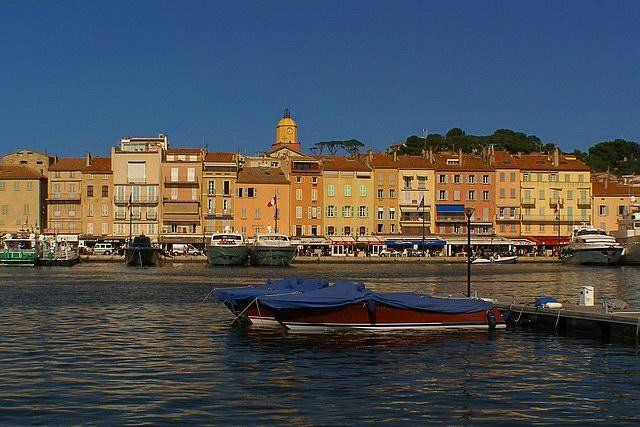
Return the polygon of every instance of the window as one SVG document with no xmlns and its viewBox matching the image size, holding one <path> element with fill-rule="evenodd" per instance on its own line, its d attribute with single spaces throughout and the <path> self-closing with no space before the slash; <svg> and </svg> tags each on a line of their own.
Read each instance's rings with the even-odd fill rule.
<svg viewBox="0 0 640 427">
<path fill-rule="evenodd" d="M 438 199 L 441 200 L 447 200 L 447 197 L 446 190 L 440 190 L 439 193 Z"/>
<path fill-rule="evenodd" d="M 328 217 L 335 217 L 336 212 L 335 211 L 335 206 L 331 205 L 327 205 L 329 206 L 326 206 L 326 214 L 324 214 Z"/>
<path fill-rule="evenodd" d="M 377 192 L 377 197 L 378 199 L 382 199 L 384 196 L 384 190 L 382 189 L 378 189 Z"/>
<path fill-rule="evenodd" d="M 411 176 L 403 176 L 403 188 L 406 189 L 411 189 L 412 187 L 412 183 L 413 177 Z"/>
<path fill-rule="evenodd" d="M 469 190 L 468 193 L 468 200 L 476 200 L 476 195 L 475 190 Z"/>
<path fill-rule="evenodd" d="M 573 200 L 573 190 L 567 190 L 567 200 Z"/>
<path fill-rule="evenodd" d="M 500 218 L 504 218 L 505 207 L 504 209 L 504 207 L 500 207 L 499 210 L 498 217 Z"/>
<path fill-rule="evenodd" d="M 187 181 L 190 182 L 195 182 L 195 168 L 188 168 L 187 173 Z"/>
<path fill-rule="evenodd" d="M 505 224 L 500 224 L 500 232 L 503 232 L 503 234 L 506 230 L 506 228 Z"/>
<path fill-rule="evenodd" d="M 87 226 L 87 234 L 92 235 L 93 233 L 93 223 L 88 223 Z"/>
<path fill-rule="evenodd" d="M 510 197 L 511 199 L 515 199 L 516 197 L 516 190 L 515 188 L 511 188 L 510 191 Z"/>
<path fill-rule="evenodd" d="M 528 173 L 523 173 L 523 182 L 529 182 L 530 178 Z"/>
<path fill-rule="evenodd" d="M 92 204 L 88 204 L 87 207 L 87 215 L 88 217 L 92 217 L 94 213 L 93 205 Z"/>
<path fill-rule="evenodd" d="M 316 177 L 312 177 L 312 184 L 317 184 L 318 182 L 318 178 Z M 313 228 L 312 226 L 312 230 L 313 232 Z"/>
<path fill-rule="evenodd" d="M 296 183 L 302 183 L 303 181 L 303 177 L 299 176 L 297 176 L 296 179 Z"/>
<path fill-rule="evenodd" d="M 5 189 L 5 183 L 4 181 L 0 181 L 0 191 L 4 191 Z"/>
<path fill-rule="evenodd" d="M 176 188 L 172 188 L 171 191 L 171 199 L 173 200 L 177 200 L 178 196 L 178 189 Z"/>
<path fill-rule="evenodd" d="M 510 172 L 510 182 L 516 182 L 516 172 Z"/>
<path fill-rule="evenodd" d="M 544 232 L 545 230 L 545 226 L 544 224 L 540 224 L 539 226 L 539 230 L 540 232 Z"/>
<path fill-rule="evenodd" d="M 128 162 L 128 168 L 127 172 L 128 182 L 146 182 L 146 162 Z"/>
<path fill-rule="evenodd" d="M 395 186 L 396 182 L 396 174 L 394 173 L 390 173 L 389 176 L 389 186 Z"/>
<path fill-rule="evenodd" d="M 378 208 L 377 213 L 377 219 L 379 220 L 383 220 L 384 218 L 384 209 L 382 208 Z"/>
<path fill-rule="evenodd" d="M 392 223 L 391 225 L 390 223 L 390 233 L 395 233 L 396 231 L 396 225 Z"/>
<path fill-rule="evenodd" d="M 109 197 L 109 193 L 108 186 L 105 185 L 101 187 L 101 196 L 104 197 Z"/>
<path fill-rule="evenodd" d="M 454 201 L 459 201 L 461 196 L 459 190 L 455 190 L 454 193 L 454 197 L 453 195 Z"/>
<path fill-rule="evenodd" d="M 302 206 L 296 206 L 296 217 L 297 219 L 301 219 L 302 217 Z"/>
<path fill-rule="evenodd" d="M 349 226 L 345 226 L 343 229 L 343 234 L 346 236 L 351 235 L 351 227 Z"/>
<path fill-rule="evenodd" d="M 335 227 L 333 226 L 329 226 L 327 227 L 326 228 L 326 234 L 330 236 L 335 234 Z"/>
<path fill-rule="evenodd" d="M 499 174 L 499 178 L 500 182 L 505 182 L 505 172 L 500 172 Z"/>
<path fill-rule="evenodd" d="M 228 199 L 224 199 L 226 200 L 223 200 L 223 214 L 229 214 L 229 207 L 230 201 Z"/>
<path fill-rule="evenodd" d="M 600 205 L 599 208 L 599 214 L 600 216 L 604 216 L 608 215 L 608 207 L 605 205 Z"/>
<path fill-rule="evenodd" d="M 578 182 L 584 182 L 584 176 L 583 174 L 579 174 L 578 177 Z"/>
<path fill-rule="evenodd" d="M 312 189 L 311 194 L 311 200 L 313 201 L 317 201 L 318 197 L 318 190 L 316 189 Z"/>
<path fill-rule="evenodd" d="M 20 182 L 18 181 L 14 181 L 14 191 L 19 191 L 20 189 Z"/>
<path fill-rule="evenodd" d="M 549 182 L 556 182 L 558 181 L 558 177 L 557 174 L 553 173 L 549 174 Z"/>
<path fill-rule="evenodd" d="M 260 208 L 255 208 L 254 211 L 254 215 L 255 219 L 259 219 L 261 217 L 260 212 Z"/>
<path fill-rule="evenodd" d="M 627 212 L 627 207 L 624 205 L 619 205 L 618 208 L 618 215 L 625 215 Z"/>
<path fill-rule="evenodd" d="M 101 232 L 103 235 L 107 235 L 109 232 L 109 227 L 108 223 L 103 223 Z"/>
<path fill-rule="evenodd" d="M 359 193 L 360 197 L 366 197 L 367 193 L 366 189 L 366 185 L 360 185 L 359 189 Z"/>
<path fill-rule="evenodd" d="M 93 185 L 88 185 L 87 188 L 87 193 L 86 191 L 87 197 L 93 197 L 94 193 L 94 189 Z"/>
<path fill-rule="evenodd" d="M 335 195 L 335 187 L 333 184 L 329 184 L 327 188 L 327 196 L 330 197 L 334 197 Z"/>
<path fill-rule="evenodd" d="M 482 183 L 485 184 L 489 184 L 489 175 L 483 175 L 482 178 Z"/>
<path fill-rule="evenodd" d="M 350 206 L 343 206 L 342 211 L 342 216 L 346 218 L 347 217 L 352 217 L 353 215 L 353 208 Z"/>
<path fill-rule="evenodd" d="M 512 207 L 511 209 L 510 207 L 510 216 L 511 218 L 515 218 L 516 214 L 516 208 Z"/>
<path fill-rule="evenodd" d="M 459 184 L 461 181 L 461 175 L 456 174 L 455 176 L 454 174 L 454 179 L 453 181 L 454 183 Z"/>
<path fill-rule="evenodd" d="M 390 208 L 389 213 L 389 220 L 395 220 L 396 216 L 396 213 L 395 208 Z"/>
<path fill-rule="evenodd" d="M 425 176 L 418 176 L 418 189 L 424 190 L 426 187 L 427 177 Z"/>
<path fill-rule="evenodd" d="M 351 185 L 349 184 L 345 184 L 343 187 L 343 193 L 345 197 L 350 197 L 351 195 Z"/>
<path fill-rule="evenodd" d="M 241 207 L 241 211 L 240 215 L 241 219 L 247 219 L 247 209 L 243 207 L 242 209 Z"/>
<path fill-rule="evenodd" d="M 499 197 L 500 199 L 504 199 L 505 197 L 505 190 L 504 188 L 500 188 L 499 193 Z"/>
<path fill-rule="evenodd" d="M 377 233 L 383 233 L 384 228 L 383 224 L 377 224 Z"/>
<path fill-rule="evenodd" d="M 446 179 L 446 175 L 439 175 L 439 183 L 446 183 L 447 181 Z"/>
<path fill-rule="evenodd" d="M 33 189 L 33 183 L 30 181 L 26 183 L 26 190 L 28 191 L 32 191 Z"/>
<path fill-rule="evenodd" d="M 246 195 L 248 198 L 252 198 L 255 197 L 255 192 L 254 188 L 250 187 L 249 186 L 246 190 Z"/>
<path fill-rule="evenodd" d="M 192 188 L 191 193 L 191 199 L 194 200 L 198 200 L 198 189 L 196 188 Z"/>
<path fill-rule="evenodd" d="M 483 191 L 482 196 L 482 200 L 486 201 L 489 200 L 489 191 Z"/>
<path fill-rule="evenodd" d="M 368 217 L 368 207 L 366 206 L 359 206 L 358 212 L 358 216 L 361 217 Z"/>
<path fill-rule="evenodd" d="M 540 200 L 544 200 L 545 198 L 545 190 L 541 189 L 540 191 L 539 189 L 539 198 Z"/>
<path fill-rule="evenodd" d="M 301 199 L 302 201 L 302 189 L 296 189 L 296 193 L 295 191 L 296 196 L 296 200 L 300 201 Z"/>
<path fill-rule="evenodd" d="M 394 199 L 395 197 L 395 190 L 393 189 L 389 189 L 389 197 L 390 199 Z"/>
<path fill-rule="evenodd" d="M 475 175 L 469 175 L 468 178 L 468 183 L 471 184 L 475 184 L 476 180 L 475 179 Z"/>
<path fill-rule="evenodd" d="M 230 195 L 230 181 L 226 180 L 224 181 L 223 182 L 223 195 L 227 196 Z"/>
</svg>

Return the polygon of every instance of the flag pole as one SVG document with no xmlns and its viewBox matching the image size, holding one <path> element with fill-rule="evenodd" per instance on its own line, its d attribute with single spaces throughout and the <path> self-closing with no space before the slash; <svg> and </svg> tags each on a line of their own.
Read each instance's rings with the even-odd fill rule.
<svg viewBox="0 0 640 427">
<path fill-rule="evenodd" d="M 275 232 L 278 233 L 278 207 L 277 198 L 277 194 L 275 194 L 274 196 L 275 218 Z"/>
<path fill-rule="evenodd" d="M 425 255 L 425 208 L 424 195 L 421 202 L 422 206 L 422 251 L 424 257 Z"/>
</svg>

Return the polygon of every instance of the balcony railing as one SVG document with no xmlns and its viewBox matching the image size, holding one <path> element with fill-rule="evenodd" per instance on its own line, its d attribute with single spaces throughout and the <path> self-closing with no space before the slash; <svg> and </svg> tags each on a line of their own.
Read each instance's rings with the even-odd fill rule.
<svg viewBox="0 0 640 427">
<path fill-rule="evenodd" d="M 549 201 L 549 205 L 552 207 L 559 206 L 557 205 L 562 206 L 564 203 L 564 199 L 562 198 L 551 198 Z"/>
<path fill-rule="evenodd" d="M 517 214 L 511 215 L 510 213 L 508 214 L 500 215 L 499 213 L 495 215 L 495 220 L 498 222 L 507 222 L 520 221 L 520 215 L 516 213 Z"/>
<path fill-rule="evenodd" d="M 578 207 L 582 207 L 587 208 L 591 207 L 591 199 L 578 199 L 577 203 Z"/>
<path fill-rule="evenodd" d="M 193 180 L 183 179 L 179 179 L 175 180 L 170 178 L 165 178 L 165 186 L 196 186 L 200 185 L 198 180 L 194 178 Z"/>
<path fill-rule="evenodd" d="M 158 196 L 151 196 L 143 197 L 137 196 L 139 197 L 132 197 L 131 200 L 132 204 L 136 205 L 145 204 L 158 204 Z M 114 200 L 115 204 L 123 205 L 129 203 L 129 197 L 125 197 L 115 196 Z"/>
<path fill-rule="evenodd" d="M 78 193 L 51 193 L 47 196 L 49 200 L 70 201 L 78 201 L 81 199 L 81 195 Z"/>
<path fill-rule="evenodd" d="M 558 215 L 546 215 L 526 214 L 522 214 L 522 221 L 531 222 L 558 222 Z M 589 214 L 584 216 L 580 215 L 560 215 L 559 221 L 565 223 L 574 223 L 578 224 L 584 222 L 591 223 L 591 215 Z"/>
<path fill-rule="evenodd" d="M 465 216 L 464 215 L 452 216 L 442 216 L 438 215 L 436 219 L 436 222 L 457 223 L 462 223 L 467 221 Z"/>
<path fill-rule="evenodd" d="M 525 206 L 534 206 L 536 202 L 536 198 L 523 198 L 521 202 L 522 205 Z"/>
</svg>

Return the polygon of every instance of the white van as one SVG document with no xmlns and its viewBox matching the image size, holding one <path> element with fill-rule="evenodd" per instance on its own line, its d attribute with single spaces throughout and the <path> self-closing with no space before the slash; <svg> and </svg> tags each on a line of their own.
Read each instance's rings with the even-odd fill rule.
<svg viewBox="0 0 640 427">
<path fill-rule="evenodd" d="M 106 255 L 110 255 L 114 253 L 115 253 L 115 248 L 112 243 L 98 243 L 94 246 L 93 251 L 94 254 Z"/>
<path fill-rule="evenodd" d="M 171 254 L 175 256 L 182 255 L 186 253 L 191 256 L 198 256 L 202 254 L 200 250 L 191 244 L 172 244 Z"/>
</svg>

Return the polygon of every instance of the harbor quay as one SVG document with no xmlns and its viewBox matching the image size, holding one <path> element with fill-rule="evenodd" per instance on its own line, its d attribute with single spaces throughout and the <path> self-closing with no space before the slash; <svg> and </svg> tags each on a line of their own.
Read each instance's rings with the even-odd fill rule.
<svg viewBox="0 0 640 427">
<path fill-rule="evenodd" d="M 584 162 L 572 154 L 561 153 L 557 148 L 547 153 L 511 153 L 489 146 L 473 153 L 424 151 L 420 156 L 401 155 L 393 149 L 383 153 L 370 151 L 344 156 L 306 152 L 298 136 L 298 126 L 287 109 L 277 123 L 274 141 L 265 152 L 254 155 L 171 145 L 166 135 L 122 138 L 107 156 L 62 157 L 32 150 L 19 150 L 0 157 L 0 233 L 6 236 L 25 231 L 51 237 L 90 252 L 97 244 L 123 245 L 135 236 L 144 235 L 166 252 L 192 245 L 203 251 L 215 233 L 236 232 L 249 242 L 261 233 L 274 232 L 289 236 L 305 255 L 337 256 L 396 254 L 411 250 L 449 258 L 464 254 L 467 234 L 471 234 L 474 253 L 552 256 L 566 246 L 575 227 L 590 224 L 606 232 L 613 232 L 626 214 L 638 209 L 636 199 L 640 189 L 591 172 Z"/>
</svg>

